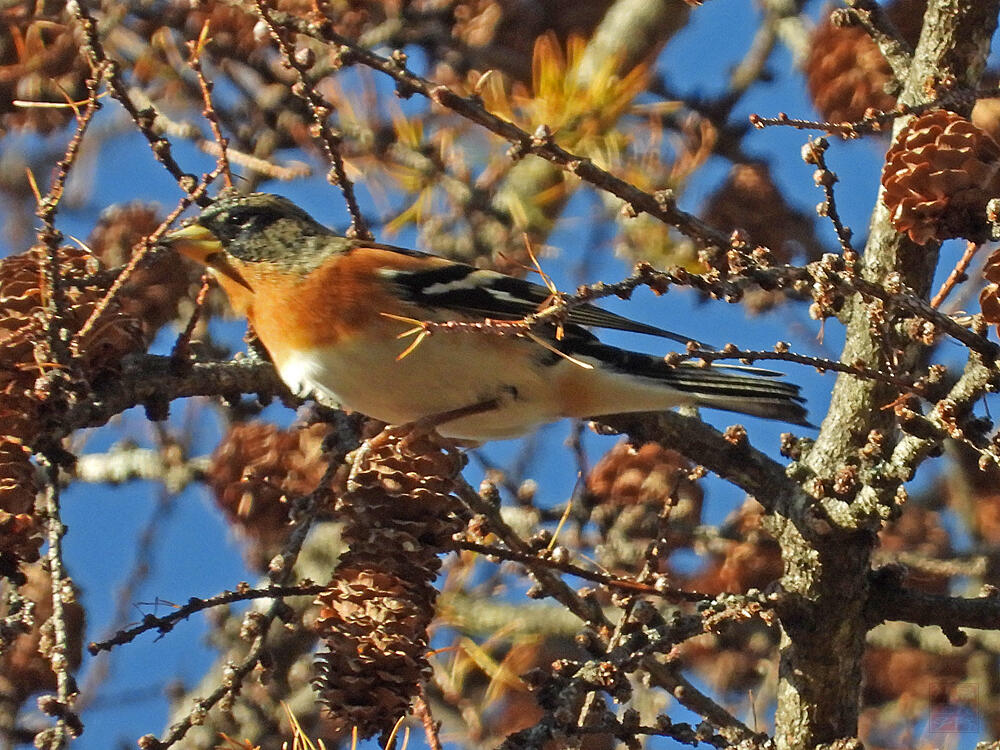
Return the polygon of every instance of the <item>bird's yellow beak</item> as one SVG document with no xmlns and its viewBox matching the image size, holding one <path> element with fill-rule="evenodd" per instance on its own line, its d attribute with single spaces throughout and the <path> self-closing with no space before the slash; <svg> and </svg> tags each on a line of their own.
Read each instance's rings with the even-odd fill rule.
<svg viewBox="0 0 1000 750">
<path fill-rule="evenodd" d="M 223 275 L 251 291 L 253 290 L 240 273 L 232 264 L 221 243 L 214 233 L 198 223 L 194 223 L 169 233 L 161 241 L 182 255 L 206 266 L 211 270 Z"/>
</svg>

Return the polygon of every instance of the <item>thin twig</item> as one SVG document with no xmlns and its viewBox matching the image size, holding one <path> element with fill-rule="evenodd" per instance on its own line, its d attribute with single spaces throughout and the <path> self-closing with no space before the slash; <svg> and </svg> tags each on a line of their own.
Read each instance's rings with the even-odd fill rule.
<svg viewBox="0 0 1000 750">
<path fill-rule="evenodd" d="M 965 280 L 967 270 L 980 246 L 979 244 L 971 241 L 967 243 L 965 251 L 940 288 L 930 301 L 930 307 L 938 309 L 957 284 Z"/>
<path fill-rule="evenodd" d="M 824 138 L 811 139 L 803 150 L 803 158 L 806 163 L 818 167 L 814 175 L 814 181 L 823 190 L 825 199 L 819 210 L 822 215 L 829 218 L 834 227 L 839 242 L 841 246 L 848 272 L 853 273 L 854 266 L 857 260 L 857 254 L 850 243 L 854 232 L 843 224 L 840 218 L 836 203 L 834 187 L 838 179 L 835 173 L 828 169 L 824 155 L 829 147 L 829 142 Z"/>
<path fill-rule="evenodd" d="M 424 687 L 421 686 L 420 691 L 414 699 L 413 706 L 413 710 L 416 716 L 420 719 L 424 729 L 427 742 L 431 750 L 443 750 L 443 746 L 440 739 L 439 733 L 440 727 L 439 722 L 435 722 L 428 701 L 426 700 Z"/>
<path fill-rule="evenodd" d="M 671 191 L 647 192 L 599 167 L 588 158 L 571 152 L 556 144 L 552 134 L 533 134 L 488 111 L 477 98 L 461 96 L 446 86 L 433 82 L 414 73 L 407 67 L 404 54 L 384 57 L 360 46 L 350 39 L 334 32 L 329 24 L 321 26 L 286 13 L 272 12 L 272 18 L 277 25 L 302 33 L 330 47 L 344 65 L 358 63 L 387 75 L 396 81 L 399 94 L 404 97 L 418 94 L 512 143 L 510 157 L 516 160 L 531 154 L 544 159 L 573 175 L 621 199 L 636 213 L 646 213 L 674 227 L 703 246 L 725 248 L 730 245 L 729 237 L 695 216 L 678 209 Z"/>
<path fill-rule="evenodd" d="M 93 309 L 89 317 L 73 337 L 70 343 L 70 352 L 76 355 L 83 340 L 121 291 L 133 272 L 152 249 L 173 222 L 193 203 L 199 202 L 208 187 L 220 173 L 220 165 L 205 175 L 197 187 L 181 199 L 176 207 L 164 220 L 153 233 L 144 239 L 127 264 L 115 279 L 102 299 Z"/>
<path fill-rule="evenodd" d="M 554 570 L 626 592 L 636 593 L 663 598 L 669 601 L 697 603 L 711 598 L 706 595 L 691 591 L 620 578 L 612 575 L 584 569 L 568 562 L 563 562 L 534 554 L 521 552 L 494 546 L 481 544 L 467 540 L 452 542 L 454 548 L 475 552 L 487 556 L 516 562 L 529 568 L 537 566 Z"/>
<path fill-rule="evenodd" d="M 172 156 L 170 142 L 154 129 L 153 124 L 156 118 L 156 111 L 151 105 L 140 109 L 133 101 L 121 76 L 119 63 L 108 57 L 101 42 L 97 24 L 84 3 L 79 0 L 69 0 L 66 5 L 67 9 L 76 19 L 84 34 L 83 47 L 94 70 L 102 70 L 112 96 L 124 107 L 137 128 L 147 140 L 155 158 L 165 167 L 183 191 L 193 196 L 198 186 L 197 178 L 183 171 Z M 207 206 L 211 201 L 201 192 L 195 200 L 200 206 Z"/>
<path fill-rule="evenodd" d="M 201 279 L 201 284 L 194 303 L 194 308 L 185 327 L 176 340 L 170 356 L 177 363 L 186 361 L 190 355 L 190 345 L 192 336 L 201 316 L 206 298 L 213 278 L 206 272 Z"/>
<path fill-rule="evenodd" d="M 64 569 L 62 541 L 67 529 L 61 518 L 60 491 L 58 476 L 58 464 L 45 454 L 38 456 L 39 463 L 45 468 L 44 512 L 47 545 L 46 560 L 51 582 L 51 594 L 52 614 L 49 621 L 53 630 L 53 642 L 47 652 L 52 670 L 56 677 L 56 692 L 55 701 L 47 701 L 43 704 L 45 712 L 57 718 L 56 725 L 44 733 L 46 739 L 36 738 L 36 744 L 49 750 L 65 747 L 71 737 L 77 737 L 83 730 L 83 725 L 73 708 L 76 692 L 75 683 L 70 673 L 69 660 L 70 647 L 64 602 L 65 593 L 72 584 Z"/>
<path fill-rule="evenodd" d="M 597 603 L 583 599 L 546 566 L 534 563 L 535 558 L 528 546 L 502 519 L 498 508 L 482 497 L 471 486 L 460 480 L 457 489 L 457 493 L 462 501 L 474 512 L 485 516 L 490 528 L 507 546 L 514 553 L 523 556 L 522 562 L 545 592 L 560 602 L 583 621 L 609 633 L 613 630 L 612 626 Z"/>
<path fill-rule="evenodd" d="M 188 41 L 187 45 L 190 52 L 189 65 L 196 75 L 199 85 L 204 106 L 202 113 L 208 121 L 218 148 L 218 157 L 226 187 L 231 188 L 233 184 L 228 154 L 228 139 L 223 136 L 218 116 L 214 107 L 211 94 L 213 84 L 207 80 L 204 74 L 201 61 L 201 56 L 209 39 L 209 22 L 206 21 L 197 41 Z"/>
<path fill-rule="evenodd" d="M 896 28 L 886 13 L 884 8 L 872 0 L 844 0 L 855 18 L 878 46 L 884 58 L 891 68 L 896 82 L 901 85 L 909 74 L 913 58 L 913 50 Z"/>
<path fill-rule="evenodd" d="M 62 237 L 54 225 L 55 217 L 64 192 L 66 182 L 79 154 L 84 136 L 94 116 L 100 107 L 98 91 L 103 75 L 102 71 L 97 69 L 94 78 L 88 81 L 88 96 L 84 110 L 74 109 L 77 121 L 77 126 L 61 160 L 57 163 L 55 176 L 47 194 L 39 203 L 36 214 L 43 223 L 37 234 L 39 241 L 44 250 L 39 265 L 41 276 L 40 286 L 43 291 L 43 308 L 45 312 L 48 353 L 46 359 L 55 365 L 52 372 L 57 379 L 66 375 L 72 353 L 67 347 L 61 333 L 65 308 L 63 293 L 63 283 L 59 255 L 59 244 Z"/>
<path fill-rule="evenodd" d="M 161 617 L 146 615 L 140 625 L 118 631 L 111 638 L 87 644 L 88 651 L 93 655 L 106 651 L 111 651 L 114 647 L 132 642 L 138 636 L 151 630 L 156 630 L 161 636 L 170 632 L 177 623 L 200 611 L 236 602 L 260 599 L 281 599 L 297 596 L 315 596 L 325 591 L 328 586 L 304 582 L 296 585 L 274 585 L 254 589 L 242 584 L 234 591 L 227 590 L 206 599 L 194 597 L 171 613 Z"/>
<path fill-rule="evenodd" d="M 272 37 L 277 44 L 287 66 L 296 72 L 299 80 L 292 91 L 305 102 L 311 112 L 316 128 L 318 137 L 331 164 L 327 179 L 333 184 L 339 186 L 345 200 L 352 221 L 347 236 L 365 239 L 372 239 L 371 233 L 359 207 L 352 182 L 347 174 L 341 152 L 343 137 L 330 126 L 328 120 L 330 113 L 330 104 L 323 99 L 309 79 L 308 67 L 297 58 L 294 48 L 284 37 L 282 28 L 275 22 L 266 0 L 256 0 L 257 11 L 267 26 Z"/>
</svg>

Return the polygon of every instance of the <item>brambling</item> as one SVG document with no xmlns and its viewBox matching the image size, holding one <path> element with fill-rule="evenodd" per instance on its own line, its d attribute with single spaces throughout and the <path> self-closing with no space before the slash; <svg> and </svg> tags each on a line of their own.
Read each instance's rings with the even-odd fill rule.
<svg viewBox="0 0 1000 750">
<path fill-rule="evenodd" d="M 219 199 L 193 222 L 165 237 L 165 243 L 208 267 L 225 291 L 234 309 L 246 316 L 288 387 L 300 396 L 312 395 L 393 425 L 430 421 L 442 436 L 474 442 L 515 437 L 564 417 L 587 418 L 618 413 L 665 410 L 680 405 L 697 405 L 808 425 L 797 386 L 769 378 L 780 373 L 733 365 L 705 367 L 690 364 L 670 365 L 660 358 L 603 344 L 584 327 L 618 329 L 687 342 L 687 337 L 628 319 L 587 303 L 570 307 L 560 322 L 550 321 L 506 335 L 468 325 L 454 325 L 452 330 L 422 327 L 422 323 L 518 321 L 542 309 L 553 297 L 549 289 L 538 284 L 415 251 L 336 235 L 287 199 L 269 193 Z"/>
</svg>

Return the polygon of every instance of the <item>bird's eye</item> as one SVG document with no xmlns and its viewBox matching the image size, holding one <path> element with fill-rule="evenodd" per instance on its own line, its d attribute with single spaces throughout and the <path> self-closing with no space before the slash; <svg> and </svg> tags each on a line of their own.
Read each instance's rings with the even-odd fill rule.
<svg viewBox="0 0 1000 750">
<path fill-rule="evenodd" d="M 251 213 L 243 211 L 235 211 L 228 213 L 224 219 L 224 223 L 232 227 L 248 227 L 254 222 L 254 215 Z"/>
</svg>

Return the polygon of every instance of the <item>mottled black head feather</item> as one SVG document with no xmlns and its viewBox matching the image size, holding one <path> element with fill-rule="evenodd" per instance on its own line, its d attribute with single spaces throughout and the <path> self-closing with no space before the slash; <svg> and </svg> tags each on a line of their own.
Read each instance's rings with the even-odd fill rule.
<svg viewBox="0 0 1000 750">
<path fill-rule="evenodd" d="M 326 254 L 338 250 L 330 242 L 335 238 L 332 232 L 286 198 L 272 194 L 257 193 L 248 195 L 222 198 L 204 210 L 196 221 L 216 236 L 230 255 L 246 262 L 268 261 L 287 266 L 310 265 L 318 260 L 315 256 L 320 252 Z M 322 243 L 309 238 L 324 238 Z"/>
</svg>

